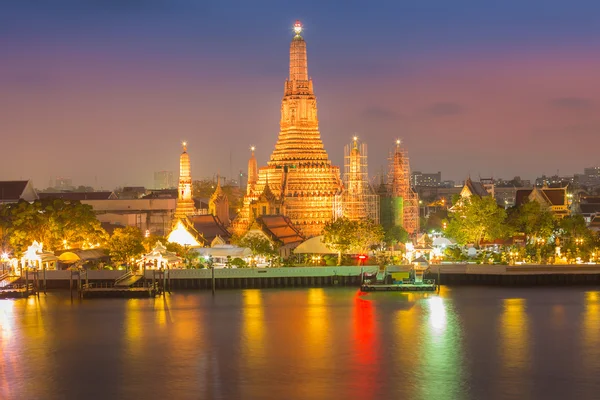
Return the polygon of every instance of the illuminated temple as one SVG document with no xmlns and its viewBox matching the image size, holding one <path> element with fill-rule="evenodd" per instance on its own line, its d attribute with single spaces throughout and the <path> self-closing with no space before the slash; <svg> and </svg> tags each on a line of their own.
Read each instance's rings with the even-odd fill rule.
<svg viewBox="0 0 600 400">
<path fill-rule="evenodd" d="M 342 190 L 339 168 L 332 165 L 325 150 L 320 136 L 317 113 L 317 104 L 312 81 L 309 77 L 307 67 L 306 43 L 301 35 L 302 25 L 297 21 L 294 27 L 295 34 L 290 45 L 289 79 L 285 82 L 284 95 L 281 107 L 280 132 L 275 148 L 266 166 L 258 168 L 258 177 L 249 171 L 248 187 L 243 206 L 232 227 L 236 234 L 244 234 L 257 218 L 264 215 L 284 215 L 307 237 L 320 234 L 325 224 L 333 219 L 334 199 Z"/>
<path fill-rule="evenodd" d="M 192 197 L 192 189 L 191 166 L 189 155 L 187 152 L 187 142 L 182 143 L 183 150 L 180 159 L 180 172 L 178 190 L 178 196 L 176 208 L 174 216 L 176 221 L 191 215 L 195 213 L 194 203 Z"/>
</svg>

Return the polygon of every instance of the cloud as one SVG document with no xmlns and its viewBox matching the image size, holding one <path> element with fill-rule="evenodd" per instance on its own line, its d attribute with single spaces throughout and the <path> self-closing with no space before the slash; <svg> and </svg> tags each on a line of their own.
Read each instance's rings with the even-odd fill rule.
<svg viewBox="0 0 600 400">
<path fill-rule="evenodd" d="M 577 97 L 561 97 L 563 98 L 558 98 L 550 100 L 550 104 L 555 107 L 565 109 L 571 109 L 575 110 L 584 109 L 588 109 L 592 107 L 593 103 L 590 99 L 583 98 Z"/>
<path fill-rule="evenodd" d="M 430 115 L 437 116 L 442 116 L 455 115 L 460 114 L 464 112 L 463 106 L 457 103 L 451 102 L 438 102 L 433 104 L 426 109 L 426 113 Z"/>
<path fill-rule="evenodd" d="M 392 110 L 384 107 L 376 106 L 370 106 L 365 109 L 362 114 L 365 118 L 384 120 L 395 120 L 400 118 L 399 114 Z"/>
</svg>

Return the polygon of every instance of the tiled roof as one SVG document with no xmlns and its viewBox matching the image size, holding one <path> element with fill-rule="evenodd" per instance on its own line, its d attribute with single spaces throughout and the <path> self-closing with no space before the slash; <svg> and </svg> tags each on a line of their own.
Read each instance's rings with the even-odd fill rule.
<svg viewBox="0 0 600 400">
<path fill-rule="evenodd" d="M 566 189 L 562 188 L 544 188 L 540 190 L 547 198 L 551 205 L 558 206 L 567 204 L 566 197 Z"/>
<path fill-rule="evenodd" d="M 205 215 L 196 215 L 189 217 L 190 220 L 193 225 L 195 230 L 201 234 L 208 242 L 212 242 L 218 235 L 226 241 L 228 241 L 231 235 L 219 220 L 217 217 L 210 214 Z"/>
<path fill-rule="evenodd" d="M 472 194 L 482 197 L 488 196 L 489 194 L 481 182 L 473 182 L 469 177 L 465 183 L 465 185 L 468 187 Z"/>
<path fill-rule="evenodd" d="M 591 214 L 600 213 L 600 203 L 580 203 L 579 206 L 580 210 L 582 214 Z"/>
<path fill-rule="evenodd" d="M 519 206 L 529 201 L 529 195 L 531 194 L 532 190 L 533 189 L 520 189 L 516 191 L 515 204 L 517 206 Z"/>
<path fill-rule="evenodd" d="M 113 194 L 113 192 L 107 191 L 99 191 L 95 192 L 42 192 L 37 194 L 40 199 L 52 199 L 75 200 L 107 200 L 111 198 L 116 198 Z"/>
<path fill-rule="evenodd" d="M 274 239 L 284 244 L 284 245 L 296 243 L 301 243 L 304 239 L 297 228 L 292 223 L 290 219 L 281 215 L 264 215 L 257 218 L 257 221 L 261 226 L 266 234 L 270 236 Z"/>
<path fill-rule="evenodd" d="M 0 181 L 0 201 L 10 201 L 19 200 L 25 189 L 29 181 Z"/>
</svg>

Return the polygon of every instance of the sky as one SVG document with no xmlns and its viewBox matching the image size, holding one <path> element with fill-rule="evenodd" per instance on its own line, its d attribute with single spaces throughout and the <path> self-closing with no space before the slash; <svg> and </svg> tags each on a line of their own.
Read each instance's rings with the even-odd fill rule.
<svg viewBox="0 0 600 400">
<path fill-rule="evenodd" d="M 259 165 L 266 164 L 278 137 L 280 104 L 288 71 L 289 44 L 295 19 L 303 22 L 310 72 L 317 97 L 321 135 L 333 164 L 343 167 L 343 147 L 355 134 L 368 145 L 370 174 L 379 173 L 396 138 L 401 138 L 409 154 L 412 171 L 442 172 L 442 179 L 462 181 L 469 175 L 510 179 L 517 174 L 526 180 L 542 175 L 581 173 L 584 167 L 600 164 L 600 1 L 505 0 L 500 2 L 456 0 L 335 1 L 325 0 L 281 1 L 175 0 L 0 0 L 0 179 L 32 179 L 36 188 L 46 188 L 55 177 L 71 177 L 74 184 L 109 189 L 125 185 L 153 186 L 153 171 L 177 171 L 181 140 L 188 140 L 194 180 L 221 174 L 230 177 L 246 169 L 250 145 L 256 146 Z"/>
</svg>

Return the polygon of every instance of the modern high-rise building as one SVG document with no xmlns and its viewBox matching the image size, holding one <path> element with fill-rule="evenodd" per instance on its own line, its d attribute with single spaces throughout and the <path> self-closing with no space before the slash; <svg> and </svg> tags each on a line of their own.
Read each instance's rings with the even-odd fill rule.
<svg viewBox="0 0 600 400">
<path fill-rule="evenodd" d="M 251 185 L 253 172 L 251 167 L 248 173 L 248 192 L 244 199 L 244 204 L 233 225 L 234 232 L 240 234 L 246 231 L 258 216 L 279 214 L 287 217 L 307 237 L 321 234 L 324 225 L 333 219 L 333 208 L 335 196 L 341 192 L 342 188 L 339 168 L 332 165 L 324 148 L 320 135 L 317 113 L 317 103 L 313 88 L 313 83 L 308 74 L 306 44 L 302 35 L 302 26 L 298 20 L 294 27 L 295 34 L 292 39 L 290 46 L 289 78 L 285 83 L 281 108 L 280 133 L 274 150 L 266 166 L 259 168 L 256 183 Z"/>
<path fill-rule="evenodd" d="M 441 178 L 441 172 L 433 173 L 423 173 L 419 171 L 415 171 L 411 173 L 411 185 L 414 187 L 424 186 L 431 187 L 436 187 L 440 186 L 442 181 Z"/>
<path fill-rule="evenodd" d="M 158 171 L 154 173 L 154 189 L 172 189 L 177 187 L 175 178 L 175 174 L 171 171 Z"/>
</svg>

